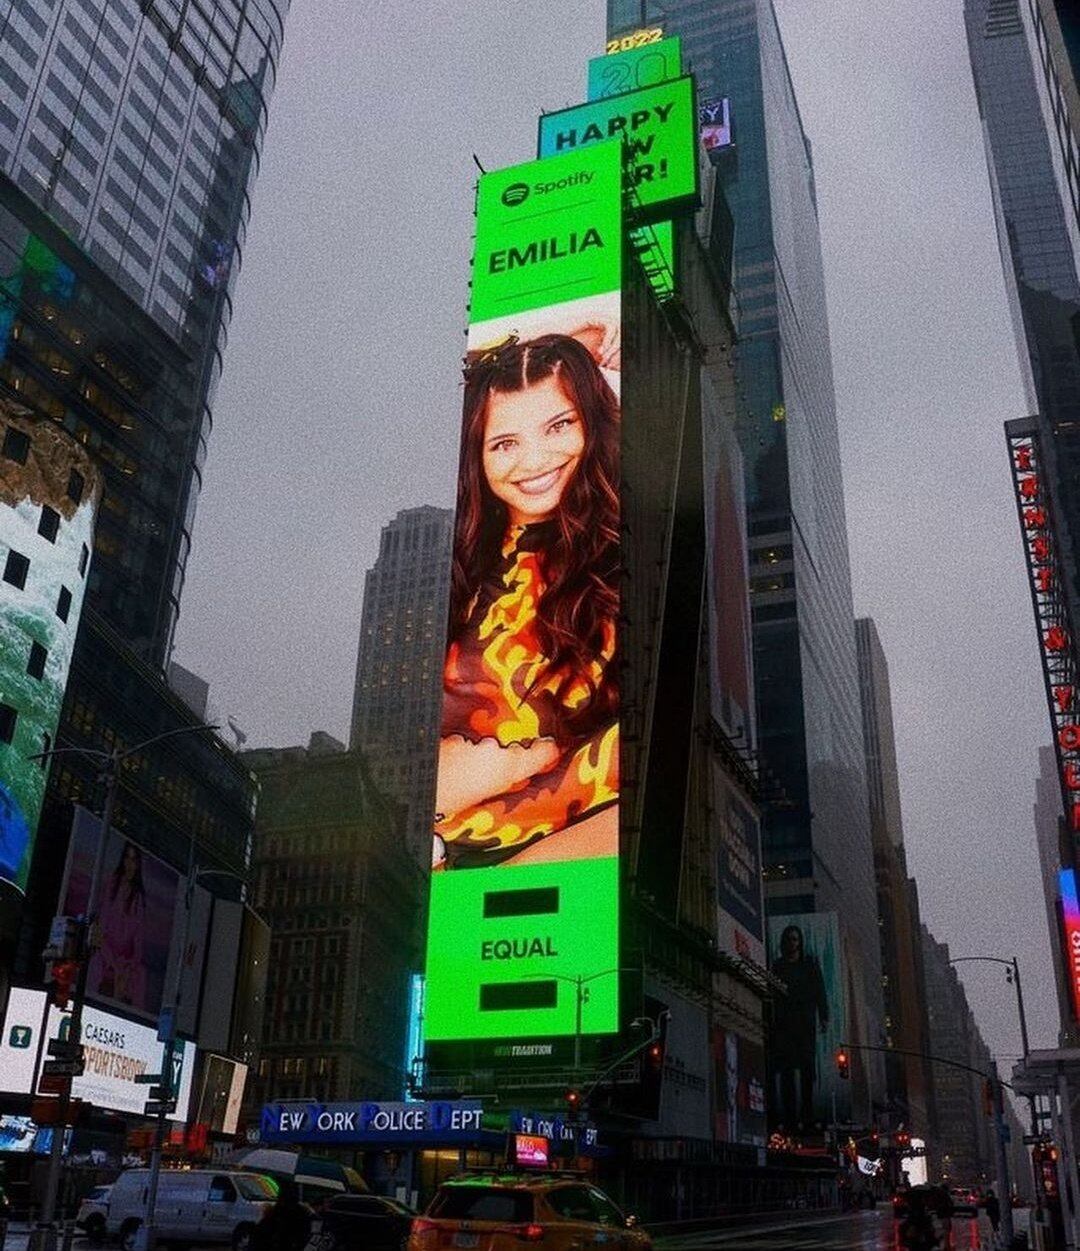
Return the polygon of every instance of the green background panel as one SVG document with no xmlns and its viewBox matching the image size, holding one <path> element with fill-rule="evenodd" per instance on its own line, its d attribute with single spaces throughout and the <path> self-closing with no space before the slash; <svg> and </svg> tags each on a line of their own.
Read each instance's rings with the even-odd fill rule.
<svg viewBox="0 0 1080 1251">
<path fill-rule="evenodd" d="M 659 298 L 664 299 L 673 294 L 676 286 L 676 266 L 674 228 L 674 221 L 666 220 L 632 230 L 629 235 L 630 246 L 637 251 L 649 277 L 650 283 Z"/>
<path fill-rule="evenodd" d="M 672 36 L 654 43 L 619 53 L 610 54 L 590 59 L 588 66 L 588 101 L 594 101 L 652 86 L 680 77 L 682 73 L 681 39 L 677 36 Z"/>
<path fill-rule="evenodd" d="M 615 290 L 621 286 L 621 145 L 615 142 L 585 148 L 483 175 L 478 183 L 476 239 L 472 276 L 470 324 Z M 596 231 L 602 245 L 575 251 L 591 231 Z"/>
<path fill-rule="evenodd" d="M 617 856 L 542 864 L 454 870 L 432 874 L 428 936 L 425 1038 L 430 1041 L 570 1036 L 575 1033 L 576 987 L 568 981 L 557 981 L 558 996 L 555 1008 L 479 1011 L 480 987 L 483 983 L 526 981 L 526 975 L 558 975 L 563 978 L 585 977 L 619 967 L 619 864 Z M 524 917 L 484 918 L 483 898 L 486 892 L 544 888 L 557 886 L 560 893 L 558 914 Z M 582 1034 L 613 1033 L 619 1029 L 617 973 L 590 981 L 582 1016 Z M 502 960 L 481 960 L 484 941 L 538 938 L 550 942 L 557 955 L 536 955 Z"/>
<path fill-rule="evenodd" d="M 698 130 L 693 77 L 686 76 L 661 85 L 589 103 L 570 109 L 541 116 L 539 126 L 539 154 L 549 158 L 621 137 L 627 145 L 632 169 L 631 181 L 641 205 L 652 216 L 669 216 L 675 206 L 698 201 Z"/>
</svg>

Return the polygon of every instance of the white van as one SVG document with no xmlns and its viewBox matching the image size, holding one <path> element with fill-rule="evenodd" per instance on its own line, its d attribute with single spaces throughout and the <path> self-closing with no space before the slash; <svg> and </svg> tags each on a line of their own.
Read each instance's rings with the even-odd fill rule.
<svg viewBox="0 0 1080 1251">
<path fill-rule="evenodd" d="M 189 1243 L 229 1243 L 235 1251 L 247 1251 L 253 1229 L 275 1200 L 276 1192 L 272 1183 L 260 1174 L 248 1172 L 225 1172 L 210 1170 L 164 1170 L 160 1173 L 154 1216 L 155 1233 L 159 1240 Z M 134 1251 L 136 1233 L 145 1220 L 149 1169 L 132 1169 L 122 1173 L 111 1186 L 105 1223 L 107 1235 L 119 1237 L 123 1251 Z"/>
</svg>

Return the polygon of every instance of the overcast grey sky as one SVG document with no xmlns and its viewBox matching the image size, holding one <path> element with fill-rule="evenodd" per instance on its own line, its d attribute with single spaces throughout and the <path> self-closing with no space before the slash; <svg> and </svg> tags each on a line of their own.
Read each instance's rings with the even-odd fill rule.
<svg viewBox="0 0 1080 1251">
<path fill-rule="evenodd" d="M 452 503 L 475 152 L 488 169 L 531 157 L 538 111 L 577 103 L 584 95 L 586 60 L 603 49 L 603 0 L 486 6 L 452 0 L 359 4 L 354 0 L 294 0 L 254 207 L 181 617 L 177 658 L 211 680 L 215 705 L 239 719 L 254 745 L 304 742 L 313 728 L 347 736 L 364 571 L 374 560 L 381 526 L 402 506 Z M 1037 747 L 1049 737 L 1001 424 L 1023 413 L 962 24 L 962 0 L 776 0 L 797 92 L 815 153 L 857 612 L 875 617 L 890 662 L 909 858 L 919 880 L 925 918 L 955 954 L 1019 955 L 1035 1044 L 1053 1045 L 1057 1034 L 1031 816 Z M 966 965 L 964 978 L 992 1049 L 1009 1058 L 1020 1052 L 1012 992 L 995 967 Z"/>
</svg>

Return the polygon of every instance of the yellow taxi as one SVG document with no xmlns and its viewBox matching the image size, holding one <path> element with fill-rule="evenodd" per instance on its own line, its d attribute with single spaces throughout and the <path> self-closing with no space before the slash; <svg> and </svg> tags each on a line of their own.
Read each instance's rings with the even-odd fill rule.
<svg viewBox="0 0 1080 1251">
<path fill-rule="evenodd" d="M 547 1251 L 652 1251 L 652 1242 L 633 1216 L 627 1216 L 601 1190 L 582 1178 L 559 1174 L 486 1173 L 450 1179 L 440 1187 L 424 1215 L 413 1220 L 405 1251 L 525 1251 L 524 1244 L 536 1244 Z"/>
</svg>

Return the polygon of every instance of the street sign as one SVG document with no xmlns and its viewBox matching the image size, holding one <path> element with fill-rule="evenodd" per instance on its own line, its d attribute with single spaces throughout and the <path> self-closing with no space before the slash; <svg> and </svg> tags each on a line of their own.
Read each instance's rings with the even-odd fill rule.
<svg viewBox="0 0 1080 1251">
<path fill-rule="evenodd" d="M 50 1039 L 47 1045 L 47 1054 L 58 1060 L 75 1060 L 82 1061 L 84 1057 L 84 1049 L 82 1044 L 68 1039 L 58 1039 Z"/>
<path fill-rule="evenodd" d="M 146 1084 L 150 1085 L 161 1082 L 163 1076 L 159 1073 L 145 1073 L 134 1076 L 133 1081 L 137 1084 Z"/>
<path fill-rule="evenodd" d="M 42 1077 L 60 1077 L 71 1078 L 83 1075 L 85 1068 L 85 1061 L 79 1056 L 79 1058 L 47 1060 L 41 1066 Z"/>
<path fill-rule="evenodd" d="M 168 1087 L 163 1085 L 152 1085 L 149 1090 L 147 1098 L 151 1101 L 168 1101 L 172 1093 Z"/>
<path fill-rule="evenodd" d="M 175 1036 L 175 1008 L 171 1006 L 161 1008 L 158 1020 L 157 1038 L 159 1042 L 167 1043 Z"/>
<path fill-rule="evenodd" d="M 144 1115 L 152 1117 L 163 1115 L 168 1115 L 176 1111 L 177 1104 L 175 1100 L 170 1100 L 165 1102 L 157 1101 L 149 1101 L 145 1104 L 144 1111 Z"/>
<path fill-rule="evenodd" d="M 41 1094 L 63 1095 L 70 1090 L 70 1078 L 43 1073 L 39 1079 L 38 1088 Z"/>
</svg>

